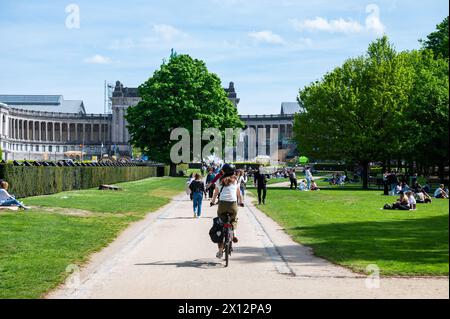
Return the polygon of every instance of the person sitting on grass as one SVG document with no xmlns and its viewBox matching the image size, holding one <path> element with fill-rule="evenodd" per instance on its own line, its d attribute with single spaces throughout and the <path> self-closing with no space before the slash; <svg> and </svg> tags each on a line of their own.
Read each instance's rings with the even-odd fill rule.
<svg viewBox="0 0 450 319">
<path fill-rule="evenodd" d="M 435 198 L 440 198 L 444 199 L 444 198 L 448 199 L 449 197 L 449 196 L 445 190 L 445 186 L 442 184 L 435 190 L 434 195 Z"/>
<path fill-rule="evenodd" d="M 21 202 L 17 201 L 14 197 L 9 194 L 7 190 L 8 190 L 9 184 L 5 181 L 1 181 L 0 184 L 0 206 L 7 207 L 16 206 L 23 209 L 27 210 L 31 208 L 26 206 Z"/>
<path fill-rule="evenodd" d="M 301 180 L 298 188 L 299 188 L 300 191 L 307 191 L 308 189 L 307 190 L 307 185 L 305 180 Z"/>
<path fill-rule="evenodd" d="M 421 204 L 424 203 L 431 203 L 431 197 L 426 193 L 422 191 L 419 191 L 415 193 L 416 195 L 416 202 Z"/>
<path fill-rule="evenodd" d="M 410 208 L 410 206 L 408 198 L 403 192 L 400 192 L 400 196 L 396 203 L 393 204 L 393 209 L 405 210 L 409 210 Z"/>
<path fill-rule="evenodd" d="M 315 181 L 313 180 L 311 180 L 311 185 L 310 190 L 313 191 L 320 191 L 320 190 L 317 185 Z"/>
<path fill-rule="evenodd" d="M 408 198 L 408 203 L 410 207 L 410 210 L 416 210 L 416 203 L 417 203 L 414 195 L 413 192 L 409 191 L 406 194 L 406 195 Z"/>
</svg>

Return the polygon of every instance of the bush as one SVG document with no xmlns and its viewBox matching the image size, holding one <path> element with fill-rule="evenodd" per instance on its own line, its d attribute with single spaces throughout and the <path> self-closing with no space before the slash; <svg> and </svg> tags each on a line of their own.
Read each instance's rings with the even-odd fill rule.
<svg viewBox="0 0 450 319">
<path fill-rule="evenodd" d="M 0 177 L 8 182 L 10 186 L 9 192 L 19 198 L 31 196 L 46 195 L 66 191 L 97 187 L 102 184 L 112 184 L 122 182 L 132 181 L 157 176 L 157 167 L 153 166 L 106 167 L 74 167 L 32 166 L 14 166 L 10 164 L 0 165 Z"/>
</svg>

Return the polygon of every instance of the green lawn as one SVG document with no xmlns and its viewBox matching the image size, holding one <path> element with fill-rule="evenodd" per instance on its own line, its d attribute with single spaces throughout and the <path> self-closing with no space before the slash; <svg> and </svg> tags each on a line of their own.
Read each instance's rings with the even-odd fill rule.
<svg viewBox="0 0 450 319">
<path fill-rule="evenodd" d="M 124 191 L 101 191 L 94 189 L 61 193 L 24 199 L 25 204 L 33 206 L 33 210 L 22 212 L 0 212 L 0 298 L 38 298 L 64 280 L 66 276 L 66 267 L 71 264 L 81 265 L 94 252 L 98 251 L 109 243 L 132 222 L 143 218 L 146 213 L 156 210 L 169 202 L 171 197 L 184 189 L 184 181 L 178 178 L 152 178 L 144 180 L 119 184 Z"/>
<path fill-rule="evenodd" d="M 315 255 L 325 258 L 333 262 L 350 268 L 363 274 L 367 265 L 376 264 L 380 267 L 382 275 L 448 275 L 449 269 L 448 225 L 449 219 L 449 200 L 433 200 L 432 204 L 418 204 L 418 211 L 392 211 L 379 209 L 386 203 L 395 202 L 395 197 L 382 196 L 380 191 L 367 191 L 348 189 L 349 188 L 324 190 L 317 192 L 305 192 L 295 191 L 284 188 L 269 188 L 267 198 L 267 205 L 258 207 L 283 226 L 290 235 L 298 242 L 313 248 Z"/>
</svg>

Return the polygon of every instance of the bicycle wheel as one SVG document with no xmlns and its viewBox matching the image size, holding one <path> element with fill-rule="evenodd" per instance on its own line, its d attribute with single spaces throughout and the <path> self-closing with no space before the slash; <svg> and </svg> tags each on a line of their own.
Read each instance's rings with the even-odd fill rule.
<svg viewBox="0 0 450 319">
<path fill-rule="evenodd" d="M 229 261 L 229 247 L 230 243 L 227 241 L 225 244 L 225 267 L 228 267 Z"/>
</svg>

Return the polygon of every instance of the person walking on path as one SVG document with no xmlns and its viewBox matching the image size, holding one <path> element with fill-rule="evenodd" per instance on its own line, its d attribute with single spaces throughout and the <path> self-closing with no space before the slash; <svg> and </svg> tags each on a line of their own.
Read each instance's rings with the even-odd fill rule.
<svg viewBox="0 0 450 319">
<path fill-rule="evenodd" d="M 243 170 L 239 170 L 238 177 L 238 183 L 240 190 L 242 198 L 243 202 L 244 201 L 245 195 L 246 184 L 248 180 L 247 175 L 247 173 Z"/>
<path fill-rule="evenodd" d="M 310 167 L 307 167 L 305 170 L 305 175 L 307 183 L 307 189 L 310 190 L 311 188 L 311 182 L 313 178 L 312 174 L 310 170 Z"/>
<path fill-rule="evenodd" d="M 198 219 L 201 215 L 202 204 L 203 196 L 206 193 L 204 183 L 202 180 L 202 176 L 199 173 L 195 174 L 195 180 L 190 183 L 189 187 L 190 189 L 192 194 L 193 200 L 193 204 L 194 218 L 197 217 Z"/>
<path fill-rule="evenodd" d="M 206 185 L 208 192 L 208 198 L 211 200 L 213 196 L 215 188 L 215 184 L 213 181 L 215 177 L 216 176 L 212 167 L 210 167 L 208 171 L 208 173 L 206 177 Z"/>
<path fill-rule="evenodd" d="M 291 169 L 289 173 L 290 187 L 290 189 L 295 189 L 293 190 L 297 189 L 297 179 L 295 171 L 295 169 Z"/>
<path fill-rule="evenodd" d="M 267 176 L 259 171 L 255 171 L 255 180 L 257 189 L 258 197 L 258 203 L 260 206 L 262 202 L 265 206 L 265 202 L 267 191 Z"/>
</svg>

